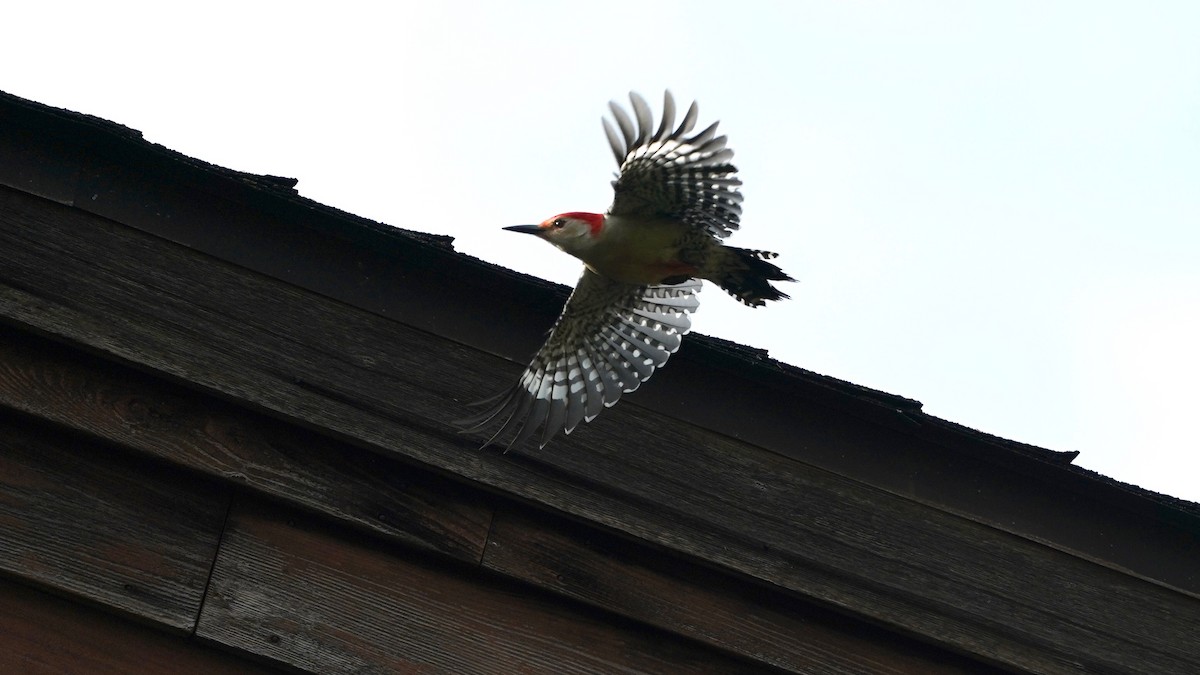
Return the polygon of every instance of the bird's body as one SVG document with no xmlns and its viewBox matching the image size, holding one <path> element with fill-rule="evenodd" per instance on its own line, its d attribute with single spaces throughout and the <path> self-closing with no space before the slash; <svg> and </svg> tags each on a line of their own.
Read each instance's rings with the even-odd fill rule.
<svg viewBox="0 0 1200 675">
<path fill-rule="evenodd" d="M 615 201 L 606 213 L 567 212 L 537 224 L 505 228 L 538 236 L 584 262 L 585 271 L 546 342 L 515 387 L 488 402 L 497 404 L 475 418 L 463 422 L 468 431 L 502 423 L 493 439 L 513 430 L 518 431 L 508 447 L 520 444 L 541 428 L 543 447 L 560 428 L 569 434 L 580 421 L 588 421 L 646 380 L 675 351 L 690 328 L 689 312 L 696 310 L 700 279 L 709 279 L 750 307 L 788 297 L 769 283 L 792 279 L 768 260 L 776 254 L 726 246 L 720 241 L 739 226 L 742 196 L 725 137 L 716 137 L 716 124 L 687 137 L 696 122 L 697 106 L 693 103 L 679 127 L 673 130 L 674 100 L 666 92 L 662 122 L 654 132 L 648 104 L 636 94 L 630 94 L 637 125 L 615 104 L 610 105 L 621 135 L 604 120 L 605 130 L 621 171 L 614 183 Z"/>
</svg>

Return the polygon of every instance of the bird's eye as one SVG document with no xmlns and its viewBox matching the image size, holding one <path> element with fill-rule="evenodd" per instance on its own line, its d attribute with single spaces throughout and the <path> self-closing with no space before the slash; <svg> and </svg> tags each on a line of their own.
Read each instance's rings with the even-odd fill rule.
<svg viewBox="0 0 1200 675">
<path fill-rule="evenodd" d="M 557 218 L 552 223 L 552 227 L 557 228 L 561 228 L 565 226 L 566 220 L 562 218 Z"/>
</svg>

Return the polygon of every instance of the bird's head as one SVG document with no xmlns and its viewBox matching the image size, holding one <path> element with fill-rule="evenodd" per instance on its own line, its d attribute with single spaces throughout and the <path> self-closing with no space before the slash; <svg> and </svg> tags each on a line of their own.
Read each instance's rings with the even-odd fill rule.
<svg viewBox="0 0 1200 675">
<path fill-rule="evenodd" d="M 575 254 L 591 245 L 603 231 L 605 219 L 603 214 L 580 212 L 568 212 L 551 217 L 536 225 L 521 225 L 505 227 L 505 230 L 536 235 L 568 253 Z"/>
</svg>

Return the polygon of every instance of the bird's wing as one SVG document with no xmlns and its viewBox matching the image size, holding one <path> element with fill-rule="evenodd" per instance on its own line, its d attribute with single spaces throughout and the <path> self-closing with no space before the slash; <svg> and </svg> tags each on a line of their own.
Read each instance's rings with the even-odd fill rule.
<svg viewBox="0 0 1200 675">
<path fill-rule="evenodd" d="M 693 102 L 679 126 L 673 129 L 676 103 L 668 90 L 664 96 L 663 118 L 655 131 L 650 107 L 637 93 L 630 93 L 634 119 L 613 101 L 610 105 L 617 129 L 606 119 L 602 120 L 606 134 L 620 169 L 617 180 L 613 181 L 614 201 L 608 212 L 614 215 L 681 220 L 716 237 L 725 237 L 738 228 L 743 197 L 738 190 L 741 183 L 732 164 L 733 151 L 726 147 L 726 136 L 716 136 L 717 122 L 689 137 L 698 117 L 698 105 Z"/>
<path fill-rule="evenodd" d="M 614 405 L 623 393 L 634 391 L 679 348 L 683 336 L 690 330 L 689 313 L 697 309 L 701 281 L 692 280 L 676 285 L 636 285 L 613 281 L 586 268 L 548 338 L 514 387 L 480 404 L 495 404 L 478 416 L 458 422 L 466 433 L 501 424 L 488 443 L 517 431 L 508 448 L 520 445 L 542 428 L 539 446 L 545 446 L 560 429 L 569 434 L 581 421 L 591 421 L 606 407 Z"/>
</svg>

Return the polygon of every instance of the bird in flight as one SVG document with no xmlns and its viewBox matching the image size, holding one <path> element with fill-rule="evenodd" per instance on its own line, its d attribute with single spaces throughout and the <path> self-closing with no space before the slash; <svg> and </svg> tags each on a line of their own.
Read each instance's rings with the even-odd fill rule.
<svg viewBox="0 0 1200 675">
<path fill-rule="evenodd" d="M 539 447 L 543 447 L 561 430 L 568 434 L 638 387 L 677 350 L 690 327 L 689 314 L 697 309 L 701 280 L 708 279 L 751 308 L 788 297 L 769 282 L 794 280 L 770 261 L 778 254 L 726 246 L 720 241 L 739 228 L 742 197 L 726 136 L 717 136 L 717 122 L 692 135 L 698 116 L 698 104 L 692 103 L 678 127 L 673 126 L 677 107 L 669 91 L 665 92 L 661 122 L 655 128 L 649 104 L 637 93 L 630 93 L 633 119 L 615 102 L 609 103 L 616 127 L 603 118 L 604 129 L 620 170 L 613 184 L 614 200 L 606 213 L 565 212 L 533 225 L 516 225 L 504 229 L 536 236 L 584 262 L 583 273 L 546 341 L 513 387 L 477 404 L 486 410 L 459 423 L 465 433 L 498 427 L 486 444 L 513 435 L 507 449 L 521 445 L 540 431 Z"/>
</svg>

